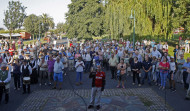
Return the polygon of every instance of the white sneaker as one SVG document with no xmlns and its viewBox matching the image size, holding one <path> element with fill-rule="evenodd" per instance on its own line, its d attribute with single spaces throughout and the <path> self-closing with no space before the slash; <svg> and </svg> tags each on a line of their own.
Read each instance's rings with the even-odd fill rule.
<svg viewBox="0 0 190 111">
<path fill-rule="evenodd" d="M 43 85 L 41 84 L 40 82 L 39 86 Z"/>
<path fill-rule="evenodd" d="M 47 84 L 48 83 L 45 83 L 45 87 Z"/>
</svg>

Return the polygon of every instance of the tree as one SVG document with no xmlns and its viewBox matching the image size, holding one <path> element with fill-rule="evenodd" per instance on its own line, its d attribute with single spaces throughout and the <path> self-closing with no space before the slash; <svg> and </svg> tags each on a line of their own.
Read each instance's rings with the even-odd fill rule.
<svg viewBox="0 0 190 111">
<path fill-rule="evenodd" d="M 66 15 L 67 19 L 66 24 L 68 25 L 67 32 L 67 36 L 70 38 L 76 38 L 74 37 L 81 38 L 91 38 L 94 36 L 100 36 L 104 34 L 104 30 L 103 23 L 104 25 L 103 21 L 105 13 L 104 12 L 103 5 L 100 0 L 72 0 L 72 3 L 67 7 L 69 7 L 69 11 Z"/>
<path fill-rule="evenodd" d="M 188 0 L 176 0 L 172 3 L 174 4 L 173 11 L 173 15 L 172 22 L 173 28 L 178 28 L 182 26 L 182 28 L 183 26 L 185 30 L 184 31 L 185 36 L 190 33 L 190 1 Z"/>
<path fill-rule="evenodd" d="M 53 18 L 48 15 L 48 14 L 45 13 L 40 16 L 40 21 L 42 32 L 45 32 L 45 37 L 47 37 L 47 32 L 49 29 L 53 29 L 55 24 L 54 23 Z M 41 23 L 42 23 L 42 24 L 41 25 Z"/>
<path fill-rule="evenodd" d="M 23 23 L 23 21 L 26 16 L 25 11 L 26 7 L 21 5 L 23 4 L 18 1 L 9 1 L 9 2 L 8 11 L 7 9 L 4 13 L 5 17 L 5 19 L 3 19 L 4 24 L 6 27 L 10 32 L 10 38 L 11 40 L 11 36 L 14 30 L 18 28 L 22 28 L 21 27 Z"/>
<path fill-rule="evenodd" d="M 27 32 L 31 33 L 32 37 L 33 35 L 33 41 L 34 39 L 34 34 L 39 32 L 39 17 L 34 14 L 29 15 L 24 21 L 24 24 L 23 24 Z"/>
<path fill-rule="evenodd" d="M 59 33 L 63 33 L 66 32 L 66 27 L 64 23 L 58 23 L 57 25 L 57 29 Z"/>
</svg>

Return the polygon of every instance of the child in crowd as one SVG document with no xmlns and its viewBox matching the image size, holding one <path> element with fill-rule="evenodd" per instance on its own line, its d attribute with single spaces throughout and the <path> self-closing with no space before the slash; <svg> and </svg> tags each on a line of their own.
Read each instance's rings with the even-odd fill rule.
<svg viewBox="0 0 190 111">
<path fill-rule="evenodd" d="M 157 59 L 156 68 L 155 67 L 156 71 L 155 69 L 156 77 L 156 84 L 154 84 L 160 86 L 161 82 L 160 77 L 160 72 L 159 65 L 161 61 L 161 58 L 159 58 Z"/>
<path fill-rule="evenodd" d="M 156 72 L 156 68 L 157 60 L 155 56 L 153 56 L 152 63 L 152 74 L 153 80 L 155 83 L 157 79 Z"/>
<path fill-rule="evenodd" d="M 175 80 L 176 76 L 175 78 L 176 66 L 176 61 L 175 63 L 174 58 L 172 55 L 171 60 L 169 64 L 170 64 L 169 80 L 170 86 L 171 91 L 174 92 L 176 91 L 175 84 Z"/>
</svg>

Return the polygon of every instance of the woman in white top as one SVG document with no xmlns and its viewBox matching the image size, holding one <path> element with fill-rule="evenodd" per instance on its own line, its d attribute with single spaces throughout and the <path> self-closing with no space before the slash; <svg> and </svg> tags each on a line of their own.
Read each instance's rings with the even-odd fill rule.
<svg viewBox="0 0 190 111">
<path fill-rule="evenodd" d="M 44 56 L 42 56 L 39 64 L 40 70 L 39 76 L 40 78 L 40 86 L 41 86 L 43 82 L 46 86 L 48 81 L 47 79 L 46 76 L 47 78 L 47 69 L 48 65 L 47 64 L 47 60 L 46 62 Z"/>
<path fill-rule="evenodd" d="M 174 58 L 172 55 L 170 59 L 172 60 L 169 62 L 170 66 L 170 74 L 169 72 L 170 77 L 169 78 L 170 88 L 172 91 L 173 92 L 177 91 L 176 90 L 175 85 L 175 80 L 176 76 L 175 78 L 176 67 L 176 63 L 174 62 Z"/>
<path fill-rule="evenodd" d="M 79 57 L 78 60 L 75 65 L 76 71 L 77 72 L 76 83 L 77 86 L 81 84 L 82 84 L 82 79 L 83 69 L 85 66 L 84 67 L 84 62 L 82 61 L 82 57 Z"/>
</svg>

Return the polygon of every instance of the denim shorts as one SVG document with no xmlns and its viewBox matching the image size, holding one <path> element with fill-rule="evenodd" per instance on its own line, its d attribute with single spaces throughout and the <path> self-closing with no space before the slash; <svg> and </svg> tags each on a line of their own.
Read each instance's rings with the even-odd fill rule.
<svg viewBox="0 0 190 111">
<path fill-rule="evenodd" d="M 63 76 L 62 72 L 60 73 L 54 73 L 54 81 L 63 82 Z"/>
</svg>

